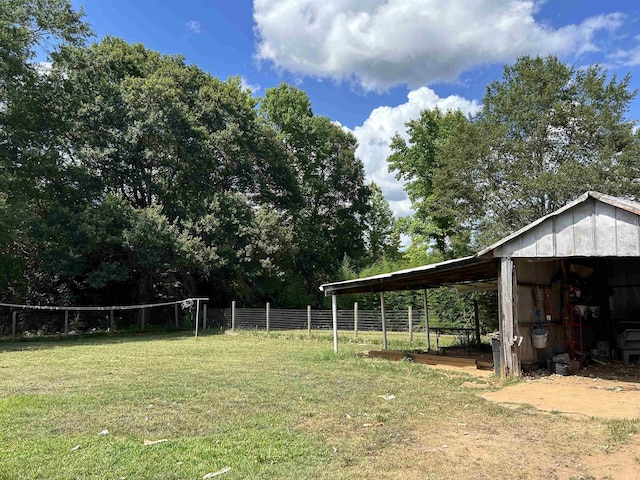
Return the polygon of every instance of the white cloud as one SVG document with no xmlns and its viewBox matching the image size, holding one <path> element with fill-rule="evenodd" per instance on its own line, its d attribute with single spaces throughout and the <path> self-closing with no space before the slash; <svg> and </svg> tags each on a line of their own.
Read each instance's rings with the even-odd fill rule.
<svg viewBox="0 0 640 480">
<path fill-rule="evenodd" d="M 579 54 L 597 49 L 595 38 L 598 32 L 615 30 L 623 22 L 623 15 L 616 13 L 588 18 L 580 24 L 554 28 L 539 22 L 535 17 L 541 2 L 532 0 L 336 0 L 324 2 L 313 0 L 254 0 L 254 18 L 258 40 L 257 59 L 271 62 L 277 67 L 304 75 L 352 81 L 369 90 L 384 90 L 394 85 L 405 84 L 412 88 L 433 82 L 456 80 L 461 73 L 481 64 L 509 62 L 521 54 Z"/>
<path fill-rule="evenodd" d="M 242 76 L 240 78 L 241 82 L 241 86 L 243 90 L 250 90 L 252 94 L 256 94 L 261 90 L 261 86 L 258 84 L 254 84 L 250 83 L 248 79 L 246 77 Z"/>
<path fill-rule="evenodd" d="M 187 28 L 192 32 L 196 34 L 200 34 L 203 30 L 203 26 L 200 22 L 193 20 L 191 20 L 186 23 Z"/>
<path fill-rule="evenodd" d="M 359 145 L 356 151 L 356 156 L 363 160 L 368 180 L 373 180 L 380 186 L 396 217 L 408 215 L 412 212 L 410 203 L 404 190 L 402 182 L 396 180 L 394 174 L 388 172 L 386 159 L 390 153 L 390 144 L 392 136 L 397 132 L 406 138 L 405 123 L 409 120 L 418 118 L 422 110 L 438 107 L 443 111 L 459 109 L 465 114 L 474 113 L 480 110 L 481 106 L 476 100 L 470 100 L 454 95 L 441 99 L 434 91 L 427 87 L 422 87 L 409 93 L 406 102 L 395 107 L 383 106 L 375 108 L 362 125 L 356 127 L 351 131 L 357 138 Z"/>
</svg>

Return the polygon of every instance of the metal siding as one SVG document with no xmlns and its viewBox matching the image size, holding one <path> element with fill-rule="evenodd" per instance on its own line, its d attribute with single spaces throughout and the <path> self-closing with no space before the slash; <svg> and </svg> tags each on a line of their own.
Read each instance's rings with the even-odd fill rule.
<svg viewBox="0 0 640 480">
<path fill-rule="evenodd" d="M 554 257 L 554 239 L 553 222 L 551 218 L 535 228 L 537 241 L 536 246 L 537 249 L 536 254 L 537 257 Z"/>
<path fill-rule="evenodd" d="M 556 256 L 561 257 L 573 256 L 575 251 L 573 228 L 574 225 L 573 210 L 569 210 L 559 215 L 556 220 L 556 231 L 555 235 L 556 239 Z"/>
<path fill-rule="evenodd" d="M 640 253 L 640 249 L 638 233 L 638 216 L 628 211 L 617 209 L 616 214 L 617 251 L 617 256 L 638 256 Z"/>
<path fill-rule="evenodd" d="M 600 202 L 596 202 L 595 213 L 595 234 L 596 256 L 614 256 L 617 254 L 616 235 L 616 207 L 606 204 Z"/>
<path fill-rule="evenodd" d="M 574 255 L 583 256 L 595 256 L 595 238 L 593 221 L 594 201 L 588 201 L 576 206 L 573 210 L 573 221 L 574 225 L 573 230 Z"/>
</svg>

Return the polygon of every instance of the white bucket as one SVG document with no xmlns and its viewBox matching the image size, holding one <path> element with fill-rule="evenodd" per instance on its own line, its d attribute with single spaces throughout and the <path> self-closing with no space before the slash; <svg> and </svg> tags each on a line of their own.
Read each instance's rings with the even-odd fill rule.
<svg viewBox="0 0 640 480">
<path fill-rule="evenodd" d="M 544 329 L 539 328 L 535 328 L 531 330 L 531 335 L 532 341 L 534 348 L 540 349 L 545 348 L 548 340 L 549 332 Z"/>
</svg>

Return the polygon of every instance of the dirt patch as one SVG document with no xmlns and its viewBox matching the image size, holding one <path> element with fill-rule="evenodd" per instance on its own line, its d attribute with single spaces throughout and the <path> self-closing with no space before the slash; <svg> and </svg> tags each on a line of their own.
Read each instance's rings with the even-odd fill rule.
<svg viewBox="0 0 640 480">
<path fill-rule="evenodd" d="M 485 393 L 481 395 L 485 399 L 501 403 L 524 404 L 531 405 L 543 411 L 554 411 L 589 417 L 597 417 L 611 419 L 631 419 L 640 418 L 640 385 L 619 380 L 596 377 L 553 375 L 526 381 L 510 386 L 498 391 Z"/>
</svg>

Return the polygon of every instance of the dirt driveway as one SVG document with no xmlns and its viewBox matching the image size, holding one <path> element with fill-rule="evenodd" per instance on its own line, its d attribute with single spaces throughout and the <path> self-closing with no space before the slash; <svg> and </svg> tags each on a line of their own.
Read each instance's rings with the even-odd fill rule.
<svg viewBox="0 0 640 480">
<path fill-rule="evenodd" d="M 542 411 L 561 412 L 566 415 L 586 418 L 595 417 L 610 419 L 640 419 L 640 369 L 636 366 L 626 366 L 618 364 L 605 367 L 594 367 L 582 370 L 578 375 L 566 376 L 556 375 L 526 378 L 523 382 L 496 391 L 481 394 L 482 398 L 505 405 L 530 405 Z M 640 437 L 636 436 L 632 441 L 610 452 L 604 452 L 583 457 L 579 461 L 590 475 L 582 478 L 618 480 L 640 480 Z M 557 479 L 572 479 L 576 478 L 574 469 L 559 467 L 555 473 Z"/>
</svg>

